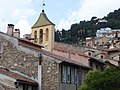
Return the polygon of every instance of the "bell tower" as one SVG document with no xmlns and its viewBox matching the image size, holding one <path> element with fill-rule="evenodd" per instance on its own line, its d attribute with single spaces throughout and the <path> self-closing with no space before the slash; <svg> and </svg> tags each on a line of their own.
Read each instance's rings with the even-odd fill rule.
<svg viewBox="0 0 120 90">
<path fill-rule="evenodd" d="M 43 9 L 42 12 L 41 12 L 39 17 L 35 24 L 34 24 L 32 28 L 32 32 L 31 37 L 34 39 L 32 41 L 35 43 L 43 46 L 45 50 L 50 51 L 51 51 L 54 46 L 54 35 L 55 27 L 54 29 L 55 24 L 50 21 L 45 13 L 45 12 Z"/>
</svg>

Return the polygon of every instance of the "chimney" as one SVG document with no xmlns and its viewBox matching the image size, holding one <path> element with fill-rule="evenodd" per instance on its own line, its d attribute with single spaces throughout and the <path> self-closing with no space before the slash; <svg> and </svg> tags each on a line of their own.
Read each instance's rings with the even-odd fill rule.
<svg viewBox="0 0 120 90">
<path fill-rule="evenodd" d="M 23 38 L 30 40 L 31 40 L 31 34 L 25 34 L 24 33 Z"/>
<path fill-rule="evenodd" d="M 15 29 L 14 33 L 13 31 L 13 36 L 19 38 L 20 38 L 20 30 L 19 29 Z"/>
<path fill-rule="evenodd" d="M 8 24 L 7 30 L 7 34 L 11 36 L 13 36 L 14 25 L 12 24 Z"/>
</svg>

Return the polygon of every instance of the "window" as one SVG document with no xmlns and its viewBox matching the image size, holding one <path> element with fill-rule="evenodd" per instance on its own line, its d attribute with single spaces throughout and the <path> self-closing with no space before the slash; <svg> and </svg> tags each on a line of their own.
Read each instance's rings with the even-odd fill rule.
<svg viewBox="0 0 120 90">
<path fill-rule="evenodd" d="M 43 29 L 40 29 L 40 44 L 42 44 L 43 40 Z"/>
<path fill-rule="evenodd" d="M 35 31 L 34 34 L 34 43 L 37 43 L 37 31 Z"/>
<path fill-rule="evenodd" d="M 60 71 L 62 71 L 61 73 L 62 77 L 61 76 L 62 80 L 60 80 L 64 83 L 72 84 L 76 84 L 77 82 L 77 68 L 72 67 L 63 65 L 61 69 L 63 69 Z"/>
<path fill-rule="evenodd" d="M 93 68 L 93 63 L 90 61 L 89 60 L 90 67 Z"/>
<path fill-rule="evenodd" d="M 46 41 L 48 41 L 49 37 L 49 31 L 47 27 L 46 32 Z"/>
<path fill-rule="evenodd" d="M 87 71 L 84 71 L 84 79 L 86 79 L 87 73 Z"/>
<path fill-rule="evenodd" d="M 103 55 L 101 55 L 101 59 L 103 59 Z"/>
<path fill-rule="evenodd" d="M 96 65 L 96 69 L 98 70 L 98 65 Z"/>
<path fill-rule="evenodd" d="M 80 87 L 82 83 L 82 72 L 80 70 L 78 73 L 78 87 Z"/>
<path fill-rule="evenodd" d="M 3 45 L 4 44 L 0 43 L 0 53 L 3 53 Z"/>
<path fill-rule="evenodd" d="M 67 70 L 67 83 L 70 83 L 70 67 L 68 65 Z"/>
<path fill-rule="evenodd" d="M 89 56 L 91 56 L 91 53 L 88 53 Z"/>
<path fill-rule="evenodd" d="M 23 90 L 28 90 L 28 85 L 23 85 Z"/>
<path fill-rule="evenodd" d="M 62 82 L 66 82 L 66 66 L 63 65 L 62 68 Z"/>
<path fill-rule="evenodd" d="M 77 83 L 77 69 L 75 67 L 75 83 Z"/>
<path fill-rule="evenodd" d="M 71 71 L 71 83 L 74 83 L 75 77 L 74 73 L 75 75 L 75 70 L 72 66 Z"/>
</svg>

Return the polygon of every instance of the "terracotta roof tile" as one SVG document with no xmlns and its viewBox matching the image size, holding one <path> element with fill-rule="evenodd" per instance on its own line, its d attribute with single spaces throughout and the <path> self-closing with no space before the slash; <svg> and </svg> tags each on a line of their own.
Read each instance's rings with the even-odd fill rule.
<svg viewBox="0 0 120 90">
<path fill-rule="evenodd" d="M 79 62 L 71 60 L 71 59 L 60 56 L 46 51 L 42 50 L 39 52 L 44 55 L 46 55 L 61 61 L 64 62 L 70 63 L 76 65 L 86 68 L 91 68 Z"/>
<path fill-rule="evenodd" d="M 37 83 L 37 82 L 31 79 L 24 75 L 13 71 L 3 67 L 0 67 L 0 74 L 4 74 L 4 75 L 8 76 L 17 80 L 26 81 L 24 82 L 34 83 L 32 84 L 36 83 Z"/>
<path fill-rule="evenodd" d="M 12 88 L 8 86 L 4 85 L 0 83 L 0 90 L 17 90 L 14 88 Z"/>
<path fill-rule="evenodd" d="M 56 50 L 64 52 L 73 53 L 71 54 L 76 54 L 76 53 L 80 55 L 81 56 L 87 57 L 87 55 L 83 54 L 81 49 L 79 49 L 81 48 L 77 46 L 77 47 L 70 45 L 62 43 L 59 43 L 55 42 L 54 47 L 53 49 Z"/>
<path fill-rule="evenodd" d="M 109 49 L 105 49 L 102 51 L 109 51 L 107 52 L 112 51 L 120 51 L 120 48 L 113 48 Z"/>
</svg>

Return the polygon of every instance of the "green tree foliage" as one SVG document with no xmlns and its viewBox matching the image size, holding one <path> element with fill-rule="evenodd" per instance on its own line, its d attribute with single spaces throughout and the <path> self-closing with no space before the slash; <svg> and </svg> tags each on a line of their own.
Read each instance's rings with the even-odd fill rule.
<svg viewBox="0 0 120 90">
<path fill-rule="evenodd" d="M 120 69 L 112 68 L 108 68 L 106 69 L 102 72 L 97 71 L 93 71 L 89 72 L 87 77 L 83 84 L 79 90 L 120 90 Z"/>
</svg>

